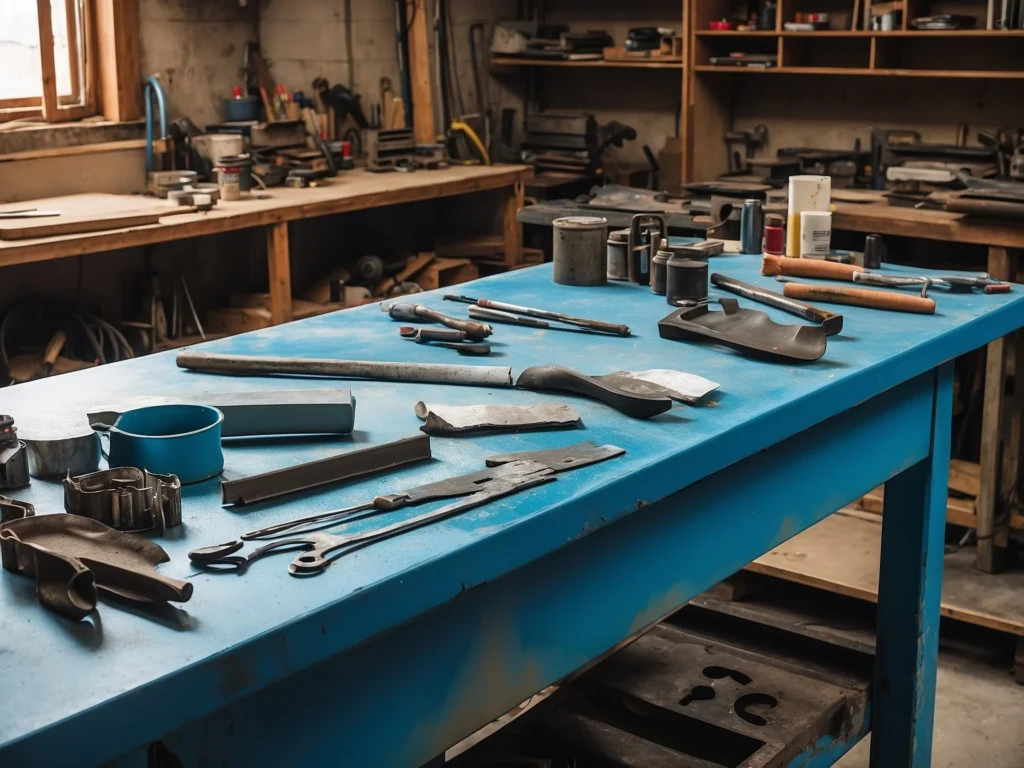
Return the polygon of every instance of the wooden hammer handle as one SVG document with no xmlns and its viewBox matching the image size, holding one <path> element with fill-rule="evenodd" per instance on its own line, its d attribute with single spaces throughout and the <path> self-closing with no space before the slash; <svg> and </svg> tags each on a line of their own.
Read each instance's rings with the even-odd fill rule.
<svg viewBox="0 0 1024 768">
<path fill-rule="evenodd" d="M 865 271 L 862 267 L 815 259 L 777 257 L 779 270 L 777 274 L 788 276 L 853 281 L 853 273 Z"/>
<path fill-rule="evenodd" d="M 881 291 L 857 288 L 810 285 L 797 283 L 786 283 L 783 292 L 786 297 L 806 301 L 817 301 L 872 308 L 927 314 L 935 314 L 935 300 L 889 291 Z"/>
</svg>

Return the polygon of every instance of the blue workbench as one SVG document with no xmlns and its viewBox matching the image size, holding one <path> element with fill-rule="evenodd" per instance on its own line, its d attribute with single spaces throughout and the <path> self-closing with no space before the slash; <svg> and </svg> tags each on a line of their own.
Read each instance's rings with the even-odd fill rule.
<svg viewBox="0 0 1024 768">
<path fill-rule="evenodd" d="M 578 430 L 433 439 L 434 460 L 395 473 L 239 511 L 222 509 L 217 480 L 184 489 L 184 528 L 159 541 L 173 558 L 160 570 L 195 583 L 193 600 L 156 617 L 105 602 L 89 621 L 72 623 L 38 606 L 32 580 L 5 572 L 0 577 L 0 686 L 6 706 L 0 722 L 0 765 L 145 765 L 147 745 L 159 739 L 188 766 L 329 764 L 352 766 L 419 766 L 493 718 L 679 607 L 696 594 L 886 480 L 873 748 L 880 765 L 929 765 L 952 395 L 952 359 L 1024 325 L 1024 292 L 995 296 L 936 293 L 938 314 L 925 316 L 846 308 L 846 327 L 816 364 L 759 363 L 722 348 L 659 339 L 655 323 L 671 309 L 645 288 L 616 283 L 596 289 L 555 286 L 546 265 L 460 285 L 458 292 L 627 322 L 636 335 L 622 338 L 496 326 L 495 354 L 480 363 L 510 365 L 515 376 L 528 365 L 557 363 L 593 373 L 671 367 L 712 378 L 722 386 L 702 407 L 681 406 L 647 421 L 635 421 L 601 404 L 567 395 L 508 390 L 350 381 L 359 404 L 353 436 L 229 446 L 225 474 L 235 478 L 415 434 L 414 402 L 487 403 L 571 402 L 586 425 Z M 557 447 L 587 439 L 624 447 L 626 456 L 559 476 L 557 481 L 341 558 L 321 576 L 299 580 L 286 573 L 291 554 L 271 555 L 241 575 L 198 572 L 186 560 L 187 550 L 235 539 L 245 530 L 370 499 L 373 495 L 484 468 L 483 457 L 492 453 Z M 37 406 L 73 410 L 126 395 L 237 392 L 258 388 L 324 387 L 324 380 L 211 376 L 178 370 L 170 352 L 0 391 L 0 412 L 24 413 Z M 211 352 L 465 363 L 467 358 L 399 339 L 396 323 L 371 305 L 211 343 Z M 758 274 L 759 258 L 725 255 L 712 260 L 712 270 L 778 288 Z M 28 491 L 15 494 L 48 513 L 62 510 L 59 485 L 34 481 Z M 819 744 L 803 765 L 834 760 L 853 743 Z M 418 298 L 456 315 L 465 310 L 431 292 Z M 779 322 L 799 321 L 770 309 Z"/>
</svg>

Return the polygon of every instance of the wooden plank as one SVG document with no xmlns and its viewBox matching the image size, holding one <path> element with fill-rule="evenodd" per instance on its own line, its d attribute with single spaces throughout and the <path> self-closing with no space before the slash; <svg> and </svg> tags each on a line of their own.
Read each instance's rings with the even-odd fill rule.
<svg viewBox="0 0 1024 768">
<path fill-rule="evenodd" d="M 129 227 L 156 224 L 162 217 L 192 213 L 193 207 L 172 207 L 166 201 L 138 196 L 127 196 L 98 193 L 89 193 L 33 202 L 0 206 L 0 212 L 28 208 L 59 211 L 61 215 L 56 217 L 14 219 L 0 220 L 0 240 L 19 240 L 63 236 Z"/>
<path fill-rule="evenodd" d="M 993 573 L 998 566 L 995 542 L 995 523 L 996 509 L 1001 487 L 1000 472 L 1002 468 L 1001 449 L 1003 417 L 1003 400 L 1006 357 L 1006 337 L 988 344 L 986 355 L 986 373 L 981 428 L 981 441 L 980 458 L 981 470 L 977 503 L 977 567 L 984 572 Z M 1010 279 L 1010 260 L 1007 248 L 989 248 L 988 270 L 993 277 L 1000 279 Z"/>
<path fill-rule="evenodd" d="M 973 497 L 977 497 L 980 486 L 980 467 L 978 463 L 953 458 L 950 462 L 949 477 L 949 489 Z"/>
<path fill-rule="evenodd" d="M 126 140 L 60 147 L 50 147 L 5 154 L 0 155 L 0 163 L 11 162 L 34 159 L 72 156 L 79 155 L 91 155 L 100 153 L 130 151 L 144 149 L 146 145 L 145 139 L 131 139 Z M 160 154 L 167 152 L 171 141 L 163 139 L 154 139 L 153 144 L 155 153 Z"/>
<path fill-rule="evenodd" d="M 409 73 L 412 104 L 412 114 L 414 138 L 416 143 L 423 144 L 434 143 L 438 128 L 435 124 L 434 104 L 431 83 L 431 63 L 427 33 L 427 23 L 428 5 L 426 0 L 405 0 L 408 27 Z"/>
<path fill-rule="evenodd" d="M 54 45 L 50 0 L 37 0 L 38 20 L 38 34 L 40 46 L 40 57 L 42 80 L 42 106 L 44 119 L 48 122 L 55 122 L 59 120 L 59 109 L 56 88 Z"/>
<path fill-rule="evenodd" d="M 266 234 L 268 271 L 271 316 L 273 325 L 290 322 L 293 318 L 288 227 L 286 221 L 268 226 Z"/>
<path fill-rule="evenodd" d="M 522 182 L 516 182 L 507 192 L 504 204 L 503 213 L 504 252 L 505 264 L 511 270 L 523 264 L 523 235 L 522 226 L 516 218 L 519 210 L 524 206 L 524 186 Z"/>
<path fill-rule="evenodd" d="M 833 206 L 833 229 L 964 243 L 1013 248 L 1024 248 L 1024 228 L 1012 222 L 1000 222 L 972 219 L 964 214 L 903 208 L 882 204 L 853 204 L 836 202 Z"/>
<path fill-rule="evenodd" d="M 139 41 L 139 23 L 138 0 L 95 0 L 94 7 L 95 11 L 99 96 L 99 105 L 102 112 L 109 120 L 123 122 L 138 119 L 142 115 L 141 67 Z"/>
<path fill-rule="evenodd" d="M 125 229 L 109 232 L 65 236 L 15 243 L 0 241 L 0 267 L 15 264 L 36 262 L 221 233 L 270 224 L 508 187 L 533 175 L 529 166 L 511 165 L 507 166 L 463 166 L 414 174 L 372 174 L 362 169 L 346 172 L 343 179 L 324 180 L 319 187 L 303 189 L 276 188 L 268 192 L 266 198 L 218 204 L 214 209 L 204 214 L 171 215 L 175 209 L 167 208 L 169 218 L 161 219 L 159 226 Z M 24 201 L 10 207 L 64 207 L 68 199 L 77 195 L 43 200 Z M 124 195 L 119 199 L 138 202 L 147 198 Z"/>
<path fill-rule="evenodd" d="M 748 565 L 745 569 L 871 602 L 877 602 L 879 558 L 881 538 L 880 516 L 843 510 L 834 514 Z M 1008 572 L 995 575 L 979 574 L 973 567 L 973 555 L 969 549 L 945 555 L 941 616 L 1024 637 L 1024 602 L 1019 598 L 1024 592 L 1024 572 Z"/>
<path fill-rule="evenodd" d="M 417 281 L 425 291 L 432 290 L 469 281 L 479 277 L 479 271 L 475 264 L 469 259 L 444 259 L 438 258 L 423 269 Z"/>
</svg>

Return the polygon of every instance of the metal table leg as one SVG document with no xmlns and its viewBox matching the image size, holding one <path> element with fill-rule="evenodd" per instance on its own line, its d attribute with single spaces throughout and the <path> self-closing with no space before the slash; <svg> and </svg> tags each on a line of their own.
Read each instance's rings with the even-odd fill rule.
<svg viewBox="0 0 1024 768">
<path fill-rule="evenodd" d="M 874 691 L 873 696 L 871 766 L 930 766 L 931 754 L 949 458 L 952 404 L 953 364 L 949 362 L 936 370 L 930 456 L 900 473 L 886 483 L 883 518 Z"/>
</svg>

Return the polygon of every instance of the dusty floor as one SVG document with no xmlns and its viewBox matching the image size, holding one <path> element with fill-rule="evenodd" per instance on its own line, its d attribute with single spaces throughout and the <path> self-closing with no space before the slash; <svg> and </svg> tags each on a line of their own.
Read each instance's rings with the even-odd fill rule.
<svg viewBox="0 0 1024 768">
<path fill-rule="evenodd" d="M 935 726 L 932 768 L 1024 768 L 1024 685 L 1016 684 L 1008 670 L 957 652 L 942 652 L 940 656 L 936 702 Z M 858 745 L 837 764 L 842 768 L 866 768 L 869 764 L 869 738 Z"/>
</svg>

